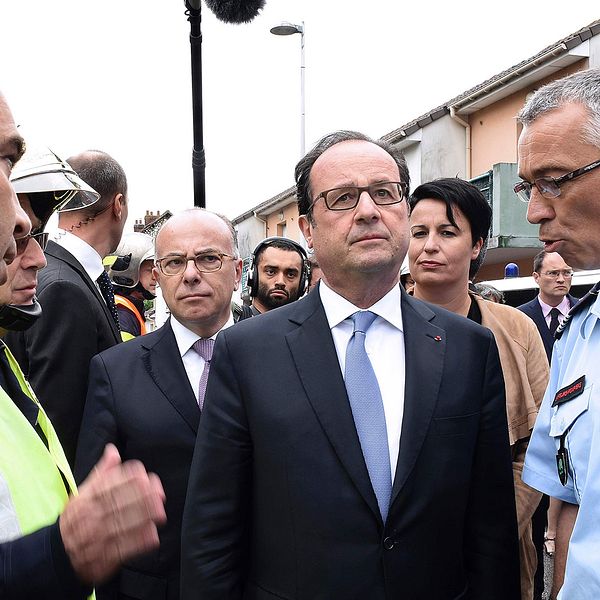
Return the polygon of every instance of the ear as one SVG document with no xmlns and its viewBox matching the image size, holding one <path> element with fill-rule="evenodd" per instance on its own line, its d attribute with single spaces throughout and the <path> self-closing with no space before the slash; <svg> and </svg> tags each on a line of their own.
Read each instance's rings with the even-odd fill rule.
<svg viewBox="0 0 600 600">
<path fill-rule="evenodd" d="M 113 214 L 117 220 L 121 221 L 124 207 L 126 201 L 124 195 L 118 192 L 113 199 Z"/>
<path fill-rule="evenodd" d="M 314 226 L 310 221 L 306 215 L 300 215 L 298 218 L 298 225 L 303 235 L 306 240 L 308 246 L 311 250 L 313 247 L 312 234 L 312 230 Z"/>
<path fill-rule="evenodd" d="M 235 269 L 235 282 L 234 291 L 237 291 L 239 288 L 242 272 L 242 267 L 243 263 L 241 259 L 236 260 Z"/>
<path fill-rule="evenodd" d="M 483 244 L 483 239 L 479 238 L 472 248 L 472 253 L 471 260 L 475 260 L 479 255 L 480 252 Z"/>
<path fill-rule="evenodd" d="M 160 272 L 157 266 L 155 264 L 152 269 L 152 273 L 154 278 L 157 282 L 159 282 L 160 274 Z"/>
<path fill-rule="evenodd" d="M 534 271 L 532 274 L 534 280 L 537 285 L 539 286 L 539 281 L 540 275 L 539 273 Z"/>
</svg>

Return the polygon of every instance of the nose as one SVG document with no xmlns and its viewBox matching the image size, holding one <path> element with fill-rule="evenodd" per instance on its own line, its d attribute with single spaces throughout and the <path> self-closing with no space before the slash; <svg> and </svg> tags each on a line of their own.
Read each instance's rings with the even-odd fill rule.
<svg viewBox="0 0 600 600">
<path fill-rule="evenodd" d="M 381 217 L 380 208 L 373 200 L 367 191 L 365 190 L 360 195 L 357 205 L 354 210 L 354 216 L 355 220 L 359 220 L 368 221 L 377 220 Z"/>
<path fill-rule="evenodd" d="M 195 265 L 195 260 L 190 258 L 186 263 L 186 267 L 183 274 L 183 278 L 186 283 L 197 283 L 201 278 L 201 274 L 198 270 Z"/>
<path fill-rule="evenodd" d="M 45 267 L 47 263 L 46 259 L 41 247 L 36 240 L 30 239 L 24 252 L 21 261 L 21 267 L 24 269 L 28 269 L 33 268 L 37 271 Z"/>
<path fill-rule="evenodd" d="M 538 224 L 542 222 L 553 219 L 555 216 L 551 201 L 543 197 L 539 192 L 535 186 L 532 186 L 531 194 L 527 212 L 527 220 L 533 224 Z"/>
<path fill-rule="evenodd" d="M 426 238 L 423 250 L 428 253 L 433 253 L 438 251 L 439 245 L 436 236 L 431 233 L 429 233 Z"/>
</svg>

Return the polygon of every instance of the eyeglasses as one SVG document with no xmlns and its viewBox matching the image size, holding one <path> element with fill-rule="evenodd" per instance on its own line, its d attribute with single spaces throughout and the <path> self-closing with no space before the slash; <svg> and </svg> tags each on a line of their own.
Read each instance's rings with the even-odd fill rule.
<svg viewBox="0 0 600 600">
<path fill-rule="evenodd" d="M 170 276 L 180 275 L 186 270 L 188 261 L 193 261 L 196 269 L 201 273 L 206 273 L 215 272 L 221 269 L 224 258 L 234 258 L 233 256 L 223 253 L 203 253 L 190 257 L 183 255 L 173 254 L 154 261 L 163 275 Z"/>
<path fill-rule="evenodd" d="M 391 205 L 399 203 L 403 200 L 405 196 L 406 184 L 398 182 L 381 182 L 362 187 L 356 186 L 348 186 L 335 188 L 321 192 L 311 203 L 311 209 L 320 198 L 323 198 L 326 206 L 330 210 L 338 211 L 354 209 L 358 204 L 361 194 L 366 191 L 376 205 Z"/>
<path fill-rule="evenodd" d="M 561 275 L 566 279 L 571 279 L 573 275 L 573 270 L 567 269 L 563 270 L 552 270 L 540 273 L 553 279 L 557 279 Z"/>
<path fill-rule="evenodd" d="M 541 195 L 548 199 L 559 197 L 561 193 L 560 188 L 563 184 L 600 167 L 600 159 L 583 167 L 566 174 L 558 178 L 548 177 L 544 177 L 538 178 L 532 183 L 525 181 L 521 181 L 514 186 L 514 191 L 521 200 L 527 204 L 530 200 L 532 187 L 535 186 Z"/>
<path fill-rule="evenodd" d="M 40 233 L 31 234 L 21 237 L 15 239 L 17 250 L 17 256 L 22 255 L 25 251 L 31 239 L 34 239 L 43 251 L 45 250 L 48 242 L 49 237 L 49 233 L 45 232 L 38 232 Z"/>
</svg>

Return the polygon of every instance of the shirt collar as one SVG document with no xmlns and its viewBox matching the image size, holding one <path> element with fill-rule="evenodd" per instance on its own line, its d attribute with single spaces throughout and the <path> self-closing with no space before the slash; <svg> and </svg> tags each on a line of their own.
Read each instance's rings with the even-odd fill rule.
<svg viewBox="0 0 600 600">
<path fill-rule="evenodd" d="M 180 354 L 183 357 L 190 349 L 196 341 L 200 339 L 200 336 L 193 332 L 183 325 L 172 315 L 170 318 L 172 328 Z M 230 313 L 228 320 L 223 327 L 210 338 L 214 340 L 219 332 L 233 325 L 234 323 L 233 317 Z"/>
<path fill-rule="evenodd" d="M 567 295 L 565 295 L 562 301 L 555 307 L 551 306 L 546 303 L 541 299 L 540 295 L 538 295 L 538 300 L 545 318 L 548 316 L 552 308 L 557 308 L 562 315 L 566 317 L 571 307 Z"/>
<path fill-rule="evenodd" d="M 330 328 L 332 329 L 342 322 L 355 312 L 361 310 L 329 287 L 322 279 L 318 289 Z M 403 331 L 401 304 L 401 292 L 398 284 L 393 287 L 390 291 L 368 309 L 376 314 L 401 331 Z"/>
<path fill-rule="evenodd" d="M 67 231 L 59 229 L 54 237 L 54 241 L 74 256 L 81 265 L 92 281 L 96 281 L 105 269 L 102 263 L 102 258 L 95 249 L 82 239 Z"/>
</svg>

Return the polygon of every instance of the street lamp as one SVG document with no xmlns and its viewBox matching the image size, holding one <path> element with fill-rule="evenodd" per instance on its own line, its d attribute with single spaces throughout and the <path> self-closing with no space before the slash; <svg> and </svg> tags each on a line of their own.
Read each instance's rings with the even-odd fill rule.
<svg viewBox="0 0 600 600">
<path fill-rule="evenodd" d="M 283 22 L 280 24 L 271 28 L 270 32 L 275 35 L 282 36 L 287 36 L 299 33 L 301 41 L 301 127 L 301 157 L 305 156 L 305 66 L 304 43 L 305 26 L 303 20 L 301 24 L 294 24 L 287 22 Z"/>
</svg>

